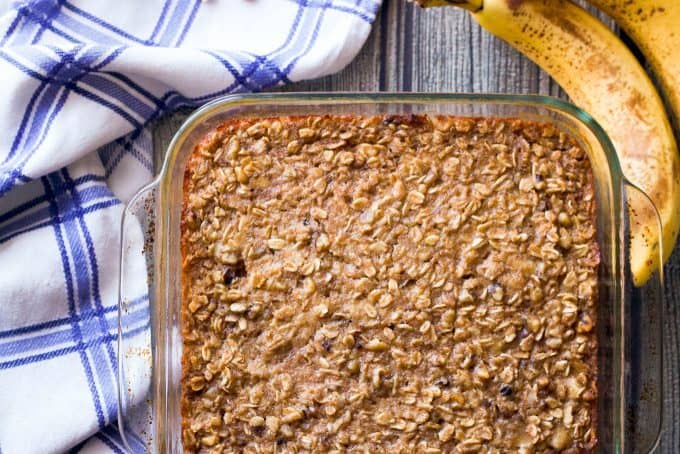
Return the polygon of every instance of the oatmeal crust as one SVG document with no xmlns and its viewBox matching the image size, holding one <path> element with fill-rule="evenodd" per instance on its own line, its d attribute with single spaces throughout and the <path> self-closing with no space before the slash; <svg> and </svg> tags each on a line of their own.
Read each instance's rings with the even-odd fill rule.
<svg viewBox="0 0 680 454">
<path fill-rule="evenodd" d="M 183 363 L 181 389 L 182 437 L 185 452 L 387 452 L 394 453 L 507 452 L 590 452 L 596 446 L 597 346 L 595 331 L 599 253 L 596 240 L 593 174 L 586 154 L 571 137 L 550 125 L 514 119 L 419 116 L 320 116 L 230 120 L 209 134 L 195 149 L 186 167 L 181 231 Z"/>
</svg>

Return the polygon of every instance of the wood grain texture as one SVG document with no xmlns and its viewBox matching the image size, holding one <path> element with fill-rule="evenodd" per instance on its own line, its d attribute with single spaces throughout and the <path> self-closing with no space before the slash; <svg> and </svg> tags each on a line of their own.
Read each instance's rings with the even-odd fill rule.
<svg viewBox="0 0 680 454">
<path fill-rule="evenodd" d="M 680 246 L 676 245 L 673 254 L 665 268 L 666 274 L 666 299 L 664 307 L 664 362 L 665 366 L 664 375 L 664 413 L 665 427 L 660 447 L 660 452 L 669 453 L 680 453 Z"/>
<path fill-rule="evenodd" d="M 385 0 L 384 5 L 369 37 L 361 52 L 350 65 L 339 73 L 316 80 L 300 82 L 279 89 L 285 91 L 390 91 L 537 93 L 567 98 L 547 74 L 508 45 L 482 30 L 464 11 L 453 8 L 423 10 L 401 0 Z M 666 297 L 664 311 L 664 375 L 665 427 L 659 452 L 672 454 L 680 451 L 680 248 L 677 247 L 666 269 Z M 189 112 L 184 111 L 170 116 L 158 122 L 154 129 L 154 141 L 158 166 L 172 136 Z M 612 21 L 600 14 L 601 18 L 612 27 Z"/>
</svg>

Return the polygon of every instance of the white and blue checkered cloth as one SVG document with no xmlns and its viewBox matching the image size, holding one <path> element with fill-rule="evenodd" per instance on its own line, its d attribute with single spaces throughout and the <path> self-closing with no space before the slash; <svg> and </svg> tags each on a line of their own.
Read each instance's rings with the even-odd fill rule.
<svg viewBox="0 0 680 454">
<path fill-rule="evenodd" d="M 153 173 L 149 122 L 182 106 L 197 106 L 223 94 L 240 91 L 256 91 L 293 81 L 316 77 L 340 70 L 357 54 L 369 32 L 381 0 L 119 0 L 27 0 L 19 3 L 0 0 L 0 245 L 0 454 L 124 451 L 116 428 L 116 320 L 120 217 L 123 204 Z M 148 332 L 147 317 L 139 316 L 139 323 L 130 323 L 130 336 Z M 144 310 L 148 301 L 141 275 L 138 297 L 132 304 Z"/>
</svg>

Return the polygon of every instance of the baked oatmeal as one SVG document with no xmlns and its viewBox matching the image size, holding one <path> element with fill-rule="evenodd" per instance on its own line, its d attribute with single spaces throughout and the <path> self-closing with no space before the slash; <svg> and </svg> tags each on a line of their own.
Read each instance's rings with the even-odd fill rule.
<svg viewBox="0 0 680 454">
<path fill-rule="evenodd" d="M 587 154 L 571 137 L 552 126 L 515 119 L 483 119 L 417 115 L 384 117 L 322 116 L 230 120 L 208 135 L 192 153 L 185 174 L 181 240 L 183 261 L 182 334 L 183 338 L 182 437 L 185 452 L 359 452 L 363 453 L 540 452 L 589 452 L 596 446 L 597 350 L 595 330 L 599 254 L 596 241 L 594 182 Z"/>
</svg>

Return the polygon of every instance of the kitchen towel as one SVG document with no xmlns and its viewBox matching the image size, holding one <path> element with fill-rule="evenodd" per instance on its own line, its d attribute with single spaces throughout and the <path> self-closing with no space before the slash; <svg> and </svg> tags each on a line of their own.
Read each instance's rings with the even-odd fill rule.
<svg viewBox="0 0 680 454">
<path fill-rule="evenodd" d="M 116 380 L 117 292 L 120 219 L 124 204 L 153 173 L 150 124 L 161 116 L 181 107 L 195 107 L 227 93 L 261 90 L 338 71 L 356 55 L 369 33 L 381 0 L 119 0 L 35 0 L 16 2 L 0 1 L 0 254 L 0 454 L 125 451 L 116 427 Z M 148 342 L 147 294 L 143 268 L 139 270 L 138 295 L 130 302 L 132 315 L 138 307 L 139 317 L 128 324 L 126 335 L 143 344 Z M 126 434 L 135 451 L 143 451 L 142 434 Z"/>
</svg>

